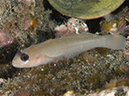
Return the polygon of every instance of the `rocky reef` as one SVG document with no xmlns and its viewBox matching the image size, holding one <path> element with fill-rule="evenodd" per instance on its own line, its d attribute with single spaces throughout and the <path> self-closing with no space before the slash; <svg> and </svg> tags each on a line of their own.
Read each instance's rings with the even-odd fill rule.
<svg viewBox="0 0 129 96">
<path fill-rule="evenodd" d="M 108 92 L 113 94 L 110 96 L 127 96 L 129 93 L 129 51 L 128 53 L 129 47 L 129 4 L 127 0 L 125 2 L 119 9 L 114 12 L 108 17 L 101 18 L 92 20 L 84 21 L 83 22 L 87 23 L 87 26 L 90 32 L 101 35 L 106 34 L 120 34 L 126 37 L 127 41 L 126 48 L 119 50 L 113 50 L 105 48 L 96 48 L 85 52 L 73 58 L 65 59 L 45 65 L 41 65 L 37 67 L 29 68 L 13 68 L 11 62 L 17 51 L 32 45 L 42 42 L 51 38 L 59 38 L 57 30 L 55 30 L 56 26 L 65 25 L 66 28 L 71 28 L 67 26 L 69 18 L 64 16 L 53 9 L 46 0 L 1 0 L 0 3 L 0 95 L 3 96 L 87 96 L 101 96 L 101 94 Z M 77 30 L 73 23 L 72 27 L 74 26 L 75 32 L 73 32 L 75 35 Z M 26 5 L 29 4 L 24 2 L 27 1 L 32 5 Z M 94 27 L 97 28 L 94 33 Z"/>
</svg>

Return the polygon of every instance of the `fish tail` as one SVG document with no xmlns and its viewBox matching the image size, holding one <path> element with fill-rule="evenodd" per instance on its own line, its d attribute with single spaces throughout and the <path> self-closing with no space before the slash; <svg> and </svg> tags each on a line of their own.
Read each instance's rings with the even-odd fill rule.
<svg viewBox="0 0 129 96">
<path fill-rule="evenodd" d="M 107 35 L 105 36 L 106 40 L 106 46 L 105 47 L 112 49 L 121 49 L 125 48 L 126 44 L 126 40 L 125 37 L 124 37 L 121 35 Z"/>
</svg>

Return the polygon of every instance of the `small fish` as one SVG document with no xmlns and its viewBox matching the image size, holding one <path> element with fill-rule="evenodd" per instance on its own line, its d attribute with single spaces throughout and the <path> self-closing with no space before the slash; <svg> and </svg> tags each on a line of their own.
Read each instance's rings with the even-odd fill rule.
<svg viewBox="0 0 129 96">
<path fill-rule="evenodd" d="M 73 34 L 66 36 L 62 36 L 61 38 L 51 39 L 39 44 L 33 45 L 23 50 L 17 52 L 17 53 L 14 58 L 12 62 L 12 65 L 15 67 L 22 68 L 35 67 L 39 65 L 46 64 L 50 63 L 56 60 L 57 59 L 59 60 L 61 58 L 68 58 L 73 57 L 77 55 L 90 49 L 92 49 L 98 47 L 103 47 L 113 49 L 122 49 L 126 46 L 126 42 L 125 37 L 124 37 L 120 35 L 106 35 L 100 36 L 93 34 Z"/>
</svg>

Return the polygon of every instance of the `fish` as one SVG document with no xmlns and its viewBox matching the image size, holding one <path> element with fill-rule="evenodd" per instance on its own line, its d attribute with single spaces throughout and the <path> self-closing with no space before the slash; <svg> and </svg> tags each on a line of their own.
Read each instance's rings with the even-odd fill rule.
<svg viewBox="0 0 129 96">
<path fill-rule="evenodd" d="M 101 36 L 89 33 L 90 34 L 73 34 L 65 36 L 63 36 L 60 38 L 50 39 L 38 44 L 36 44 L 24 49 L 17 52 L 12 61 L 12 66 L 18 68 L 25 68 L 34 67 L 45 64 L 48 64 L 55 61 L 55 60 L 59 60 L 62 58 L 70 58 L 75 56 L 86 51 L 97 47 L 101 47 L 113 49 L 121 49 L 125 48 L 126 44 L 126 38 L 121 35 L 116 35 L 118 34 L 112 35 L 103 35 Z"/>
</svg>

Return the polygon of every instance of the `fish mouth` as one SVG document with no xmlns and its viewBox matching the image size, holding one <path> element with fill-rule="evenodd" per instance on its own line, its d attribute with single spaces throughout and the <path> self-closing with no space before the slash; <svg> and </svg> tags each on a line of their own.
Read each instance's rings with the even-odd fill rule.
<svg viewBox="0 0 129 96">
<path fill-rule="evenodd" d="M 22 53 L 21 51 L 18 51 L 14 57 L 12 61 L 12 66 L 18 68 L 19 66 L 19 61 L 20 63 L 19 58 L 21 57 Z"/>
<path fill-rule="evenodd" d="M 12 61 L 12 66 L 17 68 L 28 67 L 26 64 L 29 62 L 29 55 L 23 52 L 19 51 L 18 50 Z"/>
</svg>

